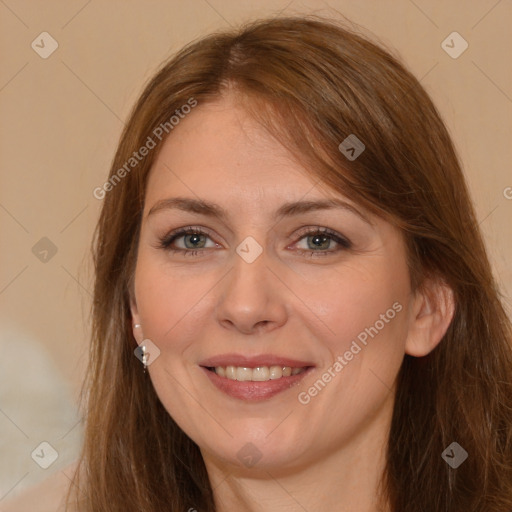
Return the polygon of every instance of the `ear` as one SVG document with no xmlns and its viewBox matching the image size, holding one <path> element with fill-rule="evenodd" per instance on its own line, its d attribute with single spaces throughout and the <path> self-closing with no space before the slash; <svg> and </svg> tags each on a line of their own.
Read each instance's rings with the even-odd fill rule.
<svg viewBox="0 0 512 512">
<path fill-rule="evenodd" d="M 439 344 L 446 332 L 453 318 L 455 307 L 453 290 L 440 279 L 427 278 L 414 295 L 412 302 L 411 315 L 409 329 L 405 346 L 405 352 L 411 356 L 420 357 L 427 355 Z"/>
<path fill-rule="evenodd" d="M 138 344 L 140 345 L 144 339 L 140 318 L 135 298 L 133 293 L 130 293 L 130 306 L 132 321 L 132 329 L 133 335 Z"/>
</svg>

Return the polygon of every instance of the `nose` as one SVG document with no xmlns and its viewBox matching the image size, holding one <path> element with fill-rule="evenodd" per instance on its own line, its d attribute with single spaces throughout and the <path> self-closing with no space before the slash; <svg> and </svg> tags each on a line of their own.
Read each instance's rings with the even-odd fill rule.
<svg viewBox="0 0 512 512">
<path fill-rule="evenodd" d="M 237 254 L 234 255 L 234 266 L 223 281 L 215 312 L 217 320 L 222 327 L 245 334 L 254 334 L 264 332 L 270 332 L 284 325 L 288 316 L 286 293 L 287 289 L 275 275 L 269 267 L 265 251 L 254 261 L 249 263 Z"/>
</svg>

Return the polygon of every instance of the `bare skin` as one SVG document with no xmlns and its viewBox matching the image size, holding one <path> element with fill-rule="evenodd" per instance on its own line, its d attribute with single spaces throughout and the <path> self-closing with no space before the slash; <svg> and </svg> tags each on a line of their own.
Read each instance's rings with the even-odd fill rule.
<svg viewBox="0 0 512 512">
<path fill-rule="evenodd" d="M 412 293 L 402 233 L 390 224 L 369 214 L 345 196 L 319 183 L 229 97 L 218 102 L 199 106 L 176 127 L 164 144 L 150 173 L 139 245 L 132 312 L 136 341 L 148 339 L 160 349 L 160 355 L 148 368 L 155 390 L 170 415 L 200 447 L 211 481 L 218 511 L 338 511 L 377 512 L 377 484 L 382 474 L 395 393 L 395 380 L 405 353 L 423 357 L 441 341 L 453 314 L 452 291 L 438 283 L 428 282 L 423 292 Z M 258 401 L 244 400 L 224 394 L 211 383 L 200 362 L 226 352 L 247 355 L 273 354 L 310 362 L 314 367 L 298 384 L 270 398 Z M 213 202 L 227 211 L 224 219 L 173 208 L 154 208 L 160 201 L 179 196 Z M 275 212 L 287 202 L 324 200 L 328 198 L 342 199 L 360 213 L 347 208 L 320 209 L 278 218 Z M 248 236 L 255 240 L 263 252 L 250 264 L 235 250 Z M 201 228 L 207 235 L 182 235 L 165 249 L 158 245 L 172 230 L 191 226 Z M 314 238 L 319 228 L 327 228 L 351 242 L 348 249 L 330 237 Z M 366 331 L 367 339 L 358 352 L 352 343 L 363 338 Z M 315 392 L 310 389 L 323 377 L 325 385 Z M 240 455 L 250 451 L 250 463 Z"/>
</svg>

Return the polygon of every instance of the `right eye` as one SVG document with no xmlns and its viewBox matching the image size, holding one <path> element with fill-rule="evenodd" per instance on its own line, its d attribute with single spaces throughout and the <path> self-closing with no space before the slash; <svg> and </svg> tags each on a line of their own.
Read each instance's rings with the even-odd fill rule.
<svg viewBox="0 0 512 512">
<path fill-rule="evenodd" d="M 207 249 L 219 246 L 215 242 L 209 247 L 206 246 L 206 239 L 211 239 L 208 233 L 202 229 L 197 227 L 187 227 L 185 228 L 181 228 L 166 235 L 160 239 L 158 247 L 162 249 L 176 253 L 183 253 L 184 255 L 197 256 L 201 249 Z M 177 240 L 182 239 L 184 246 L 180 247 L 173 247 Z"/>
</svg>

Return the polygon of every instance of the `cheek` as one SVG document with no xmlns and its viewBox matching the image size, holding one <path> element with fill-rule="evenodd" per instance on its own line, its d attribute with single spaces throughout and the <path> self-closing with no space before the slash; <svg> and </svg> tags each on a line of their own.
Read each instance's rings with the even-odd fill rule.
<svg viewBox="0 0 512 512">
<path fill-rule="evenodd" d="M 363 280 L 358 272 L 352 274 L 347 273 L 339 282 L 344 284 L 325 286 L 322 294 L 315 293 L 312 299 L 312 310 L 318 313 L 326 327 L 322 341 L 328 353 L 326 364 L 318 378 L 329 382 L 325 388 L 315 381 L 300 389 L 302 403 L 311 399 L 316 410 L 330 411 L 326 421 L 334 431 L 342 423 L 356 425 L 377 412 L 385 401 L 392 389 L 403 359 L 407 327 L 408 281 L 398 275 L 375 273 Z M 310 321 L 314 320 L 310 313 Z"/>
<path fill-rule="evenodd" d="M 293 286 L 294 292 L 309 307 L 300 309 L 304 311 L 303 322 L 309 316 L 308 324 L 317 324 L 325 335 L 325 339 L 333 356 L 349 350 L 352 340 L 360 339 L 364 345 L 364 341 L 379 338 L 389 339 L 396 347 L 404 337 L 404 330 L 406 317 L 405 310 L 409 295 L 408 273 L 405 265 L 379 258 L 366 265 L 351 265 L 341 266 L 334 270 L 308 275 L 303 272 L 301 280 L 296 280 Z M 383 348 L 391 348 L 387 342 Z"/>
<path fill-rule="evenodd" d="M 338 418 L 346 416 L 346 410 L 365 412 L 378 408 L 392 388 L 403 359 L 408 322 L 407 311 L 410 291 L 406 264 L 400 259 L 373 260 L 372 265 L 338 267 L 334 278 L 323 279 L 318 282 L 322 286 L 304 286 L 297 289 L 297 295 L 302 296 L 309 290 L 308 301 L 311 311 L 307 313 L 309 320 L 302 319 L 304 323 L 318 323 L 317 317 L 322 320 L 322 342 L 328 353 L 324 372 L 330 370 L 333 384 L 328 385 L 329 389 L 318 402 L 319 407 L 321 402 Z M 311 397 L 316 393 L 313 388 Z M 309 389 L 301 389 L 307 393 Z"/>
<path fill-rule="evenodd" d="M 144 331 L 144 336 L 152 340 L 162 349 L 175 352 L 183 349 L 183 344 L 179 341 L 193 339 L 193 333 L 199 329 L 199 322 L 208 303 L 208 292 L 216 282 L 206 272 L 191 273 L 181 276 L 179 268 L 169 268 L 142 254 L 136 270 L 135 281 L 135 290 L 139 315 Z"/>
</svg>

